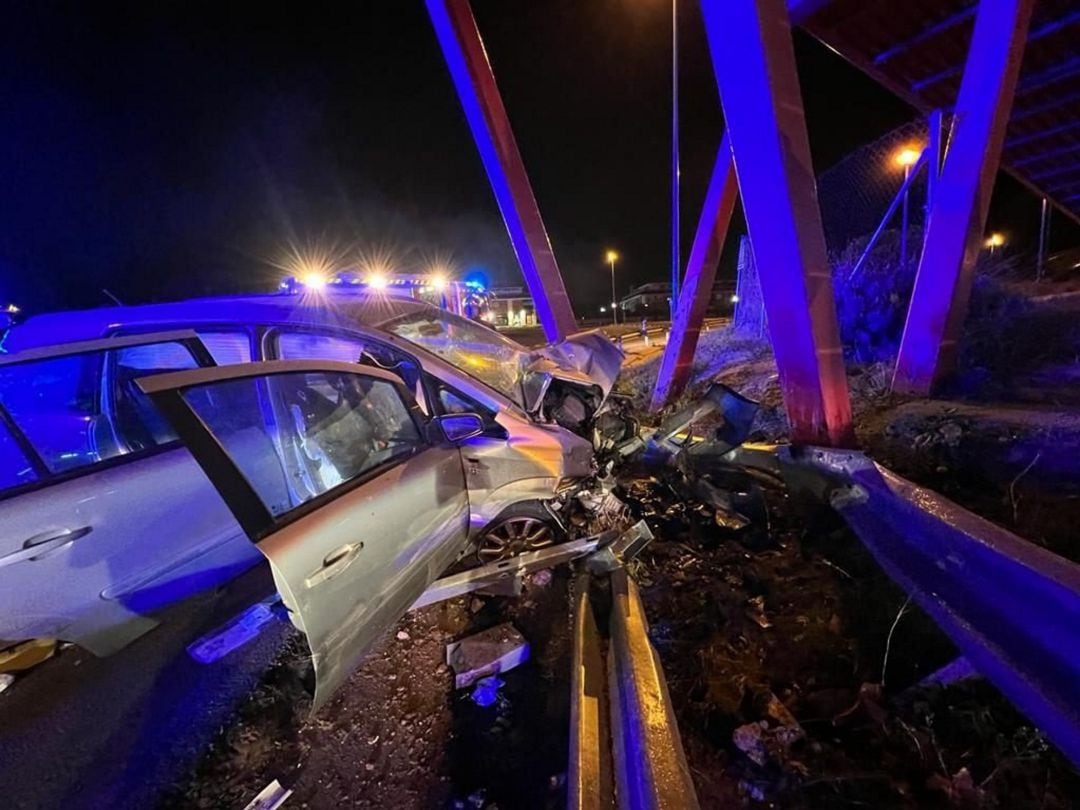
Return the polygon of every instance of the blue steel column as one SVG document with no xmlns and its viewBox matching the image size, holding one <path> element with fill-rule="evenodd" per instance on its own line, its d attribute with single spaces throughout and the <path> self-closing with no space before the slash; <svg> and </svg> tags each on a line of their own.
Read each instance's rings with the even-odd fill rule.
<svg viewBox="0 0 1080 810">
<path fill-rule="evenodd" d="M 854 444 L 850 405 L 824 237 L 796 67 L 788 13 L 784 0 L 702 0 L 706 31 L 737 172 L 783 394 L 794 442 L 846 446 Z"/>
<path fill-rule="evenodd" d="M 942 170 L 932 196 L 925 239 L 893 379 L 893 391 L 926 396 L 953 368 L 963 322 L 966 316 L 975 266 L 983 241 L 983 232 L 1019 71 L 1034 0 L 981 0 L 969 49 Z"/>
<path fill-rule="evenodd" d="M 718 152 L 688 259 L 685 279 L 677 301 L 669 338 L 663 354 L 651 402 L 651 410 L 656 411 L 668 404 L 682 392 L 688 382 L 701 327 L 711 296 L 717 270 L 738 193 L 738 189 L 729 138 L 725 134 Z"/>
<path fill-rule="evenodd" d="M 453 81 L 509 234 L 516 255 L 548 341 L 558 341 L 577 330 L 576 320 L 543 222 L 468 0 L 427 0 L 426 5 Z"/>
</svg>

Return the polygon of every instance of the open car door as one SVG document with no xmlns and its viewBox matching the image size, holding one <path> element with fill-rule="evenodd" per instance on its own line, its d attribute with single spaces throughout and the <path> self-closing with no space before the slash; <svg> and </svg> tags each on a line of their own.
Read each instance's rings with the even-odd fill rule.
<svg viewBox="0 0 1080 810">
<path fill-rule="evenodd" d="M 398 377 L 383 371 L 335 361 L 276 361 L 160 375 L 138 381 L 210 479 L 252 542 L 268 558 L 277 588 L 294 624 L 308 637 L 316 673 L 315 707 L 320 706 L 357 666 L 370 644 L 405 612 L 431 582 L 461 553 L 467 541 L 468 503 L 460 452 L 426 419 Z"/>
</svg>

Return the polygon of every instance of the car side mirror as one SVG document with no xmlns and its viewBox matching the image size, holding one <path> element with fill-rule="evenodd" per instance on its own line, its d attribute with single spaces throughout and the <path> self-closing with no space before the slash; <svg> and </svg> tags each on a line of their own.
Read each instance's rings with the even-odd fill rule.
<svg viewBox="0 0 1080 810">
<path fill-rule="evenodd" d="M 486 429 L 482 418 L 475 414 L 451 414 L 438 417 L 437 421 L 444 437 L 451 443 L 459 443 L 473 437 L 483 434 Z"/>
</svg>

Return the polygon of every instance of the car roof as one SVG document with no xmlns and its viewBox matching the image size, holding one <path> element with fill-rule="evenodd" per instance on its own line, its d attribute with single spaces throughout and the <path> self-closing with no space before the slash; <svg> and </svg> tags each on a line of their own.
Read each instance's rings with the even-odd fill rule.
<svg viewBox="0 0 1080 810">
<path fill-rule="evenodd" d="M 11 329 L 4 341 L 3 348 L 8 351 L 18 351 L 43 346 L 99 338 L 120 329 L 201 326 L 209 324 L 235 324 L 282 323 L 377 327 L 405 314 L 435 310 L 433 306 L 421 301 L 375 293 L 335 292 L 321 293 L 277 294 L 214 297 L 167 303 L 56 312 L 34 316 Z"/>
</svg>

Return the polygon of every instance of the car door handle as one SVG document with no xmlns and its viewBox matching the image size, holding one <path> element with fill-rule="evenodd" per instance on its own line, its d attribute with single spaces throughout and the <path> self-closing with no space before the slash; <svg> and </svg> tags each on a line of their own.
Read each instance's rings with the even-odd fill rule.
<svg viewBox="0 0 1080 810">
<path fill-rule="evenodd" d="M 35 561 L 44 558 L 92 532 L 92 526 L 85 526 L 75 529 L 68 529 L 57 532 L 52 531 L 33 536 L 24 541 L 22 548 L 16 551 L 0 557 L 0 568 L 24 561 Z"/>
<path fill-rule="evenodd" d="M 326 554 L 320 567 L 311 573 L 305 580 L 306 587 L 310 588 L 320 584 L 341 573 L 357 558 L 359 552 L 363 547 L 363 542 L 353 544 L 346 544 Z"/>
</svg>

